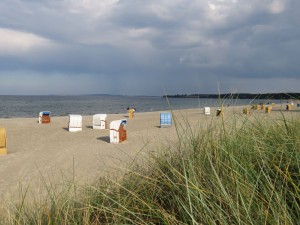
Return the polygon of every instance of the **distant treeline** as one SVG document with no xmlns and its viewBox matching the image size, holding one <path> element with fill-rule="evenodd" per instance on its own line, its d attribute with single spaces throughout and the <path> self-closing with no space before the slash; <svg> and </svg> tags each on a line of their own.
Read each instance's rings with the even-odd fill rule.
<svg viewBox="0 0 300 225">
<path fill-rule="evenodd" d="M 300 93 L 270 93 L 260 94 L 240 93 L 236 93 L 232 94 L 186 94 L 166 95 L 163 96 L 165 99 L 166 97 L 171 98 L 220 98 L 225 98 L 244 99 L 291 99 L 300 99 Z"/>
</svg>

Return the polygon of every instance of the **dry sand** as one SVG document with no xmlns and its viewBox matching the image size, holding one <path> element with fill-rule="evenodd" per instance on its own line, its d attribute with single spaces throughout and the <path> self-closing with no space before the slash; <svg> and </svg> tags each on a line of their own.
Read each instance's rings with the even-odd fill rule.
<svg viewBox="0 0 300 225">
<path fill-rule="evenodd" d="M 19 195 L 28 185 L 30 192 L 45 193 L 45 187 L 44 182 L 59 185 L 66 183 L 74 178 L 76 182 L 83 183 L 88 183 L 93 181 L 101 175 L 111 175 L 116 173 L 116 168 L 124 168 L 134 161 L 138 155 L 146 158 L 147 154 L 142 154 L 159 148 L 162 144 L 168 144 L 176 141 L 177 138 L 175 126 L 168 128 L 160 128 L 159 116 L 161 112 L 148 112 L 146 113 L 135 113 L 134 119 L 129 119 L 126 114 L 112 114 L 108 115 L 107 122 L 109 126 L 110 121 L 118 119 L 127 119 L 127 123 L 126 127 L 128 140 L 119 144 L 113 144 L 109 143 L 109 130 L 92 130 L 92 116 L 83 116 L 83 130 L 80 132 L 68 132 L 68 125 L 69 117 L 51 117 L 51 124 L 38 124 L 37 118 L 20 118 L 0 119 L 0 127 L 6 127 L 8 143 L 8 155 L 4 156 L 0 156 L 0 198 L 16 198 L 20 200 Z M 215 117 L 215 110 L 213 107 L 211 116 L 205 116 L 202 109 L 174 110 L 175 115 L 181 123 L 187 119 L 192 126 L 196 124 L 210 124 L 214 121 L 220 121 L 220 117 Z M 237 115 L 244 120 L 246 116 L 242 114 L 242 107 L 230 107 L 225 109 L 225 115 Z M 253 114 L 266 118 L 280 117 L 279 108 L 268 115 L 262 111 L 255 111 Z M 295 108 L 292 112 L 284 112 L 288 115 L 295 115 L 299 116 L 299 109 Z"/>
</svg>

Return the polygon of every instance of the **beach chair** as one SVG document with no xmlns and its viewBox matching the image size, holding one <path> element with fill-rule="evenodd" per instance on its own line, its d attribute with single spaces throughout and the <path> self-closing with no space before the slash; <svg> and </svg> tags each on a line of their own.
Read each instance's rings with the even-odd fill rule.
<svg viewBox="0 0 300 225">
<path fill-rule="evenodd" d="M 273 107 L 270 106 L 266 107 L 266 108 L 265 112 L 269 114 L 271 113 L 272 109 L 272 108 Z"/>
<path fill-rule="evenodd" d="M 211 112 L 210 107 L 204 107 L 204 114 L 206 115 L 210 115 L 210 110 Z"/>
<path fill-rule="evenodd" d="M 116 120 L 111 122 L 110 125 L 110 143 L 120 143 L 126 140 L 127 140 L 127 133 L 125 128 L 126 120 L 124 119 L 122 120 Z"/>
<path fill-rule="evenodd" d="M 292 105 L 286 105 L 286 110 L 290 111 L 292 109 Z"/>
<path fill-rule="evenodd" d="M 51 112 L 49 111 L 43 111 L 39 112 L 39 117 L 38 122 L 41 124 L 46 124 L 50 123 L 51 119 L 50 121 L 50 116 Z"/>
<path fill-rule="evenodd" d="M 243 114 L 248 115 L 250 115 L 250 109 L 248 108 L 243 108 Z"/>
<path fill-rule="evenodd" d="M 6 155 L 7 153 L 7 143 L 6 132 L 5 128 L 0 128 L 0 155 Z"/>
<path fill-rule="evenodd" d="M 128 112 L 128 116 L 130 119 L 134 117 L 134 115 L 135 109 L 129 109 Z"/>
<path fill-rule="evenodd" d="M 216 111 L 216 116 L 223 116 L 223 109 L 222 108 L 218 108 Z"/>
<path fill-rule="evenodd" d="M 106 129 L 106 122 L 107 114 L 97 114 L 93 115 L 93 129 Z"/>
<path fill-rule="evenodd" d="M 172 114 L 169 112 L 163 112 L 161 113 L 160 114 L 160 127 L 162 128 L 167 127 L 171 127 L 172 123 Z"/>
<path fill-rule="evenodd" d="M 79 115 L 70 114 L 69 117 L 69 131 L 71 132 L 82 131 L 82 117 L 83 116 Z"/>
</svg>

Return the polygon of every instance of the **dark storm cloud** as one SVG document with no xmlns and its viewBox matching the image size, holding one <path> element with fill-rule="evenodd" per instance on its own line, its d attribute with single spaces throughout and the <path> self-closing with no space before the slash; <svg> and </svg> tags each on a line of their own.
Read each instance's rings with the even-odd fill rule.
<svg viewBox="0 0 300 225">
<path fill-rule="evenodd" d="M 13 88 L 13 79 L 18 80 L 18 76 L 27 76 L 36 79 L 33 85 L 26 83 L 22 89 L 23 93 L 31 91 L 39 93 L 38 84 L 52 76 L 54 80 L 48 88 L 53 93 L 70 92 L 84 83 L 81 93 L 93 91 L 100 93 L 97 88 L 98 83 L 103 84 L 102 92 L 124 94 L 162 94 L 164 89 L 172 93 L 217 92 L 217 83 L 220 82 L 226 92 L 239 86 L 241 92 L 249 92 L 261 90 L 272 91 L 292 87 L 295 91 L 299 91 L 299 74 L 298 59 L 300 55 L 300 28 L 299 21 L 300 2 L 291 0 L 229 0 L 225 1 L 215 0 L 208 1 L 200 0 L 185 1 L 181 0 L 153 0 L 149 1 L 131 0 L 122 1 L 114 0 L 42 0 L 2 0 L 0 4 L 0 88 L 5 89 L 8 85 L 11 92 L 20 90 L 20 86 Z M 62 89 L 57 83 L 67 80 L 76 76 L 69 88 Z M 255 89 L 246 84 L 258 84 Z M 266 85 L 271 90 L 266 90 Z"/>
</svg>

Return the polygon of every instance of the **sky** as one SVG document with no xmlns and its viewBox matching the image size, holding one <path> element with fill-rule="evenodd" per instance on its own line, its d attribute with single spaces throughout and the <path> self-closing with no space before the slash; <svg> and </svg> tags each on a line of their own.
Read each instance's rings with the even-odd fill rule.
<svg viewBox="0 0 300 225">
<path fill-rule="evenodd" d="M 187 94 L 198 93 L 237 93 L 300 92 L 300 0 L 295 0 L 0 0 L 0 95 L 18 94 L 23 95 L 107 94 L 138 95 Z"/>
</svg>

